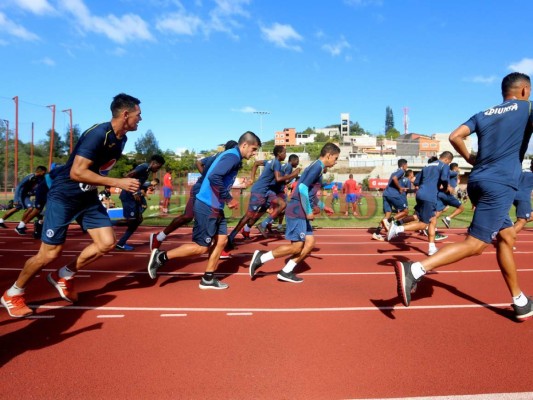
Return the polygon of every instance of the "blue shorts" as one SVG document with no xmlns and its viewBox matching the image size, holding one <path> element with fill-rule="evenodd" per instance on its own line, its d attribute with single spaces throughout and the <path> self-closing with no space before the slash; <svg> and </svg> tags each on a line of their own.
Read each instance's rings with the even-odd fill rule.
<svg viewBox="0 0 533 400">
<path fill-rule="evenodd" d="M 391 212 L 395 210 L 399 212 L 404 210 L 408 208 L 407 203 L 407 198 L 402 196 L 389 196 L 385 195 L 384 197 L 383 195 L 383 212 L 386 213 Z"/>
<path fill-rule="evenodd" d="M 307 219 L 297 218 L 293 218 L 286 216 L 286 225 L 285 238 L 293 242 L 304 242 L 307 235 L 313 235 L 313 231 L 312 227 L 310 223 Z"/>
<path fill-rule="evenodd" d="M 163 189 L 163 197 L 166 199 L 170 199 L 172 195 L 172 189 L 164 186 Z"/>
<path fill-rule="evenodd" d="M 519 218 L 529 220 L 529 219 L 531 215 L 531 200 L 524 201 L 522 200 L 516 200 L 512 203 L 516 208 L 516 218 Z"/>
<path fill-rule="evenodd" d="M 434 217 L 437 210 L 436 208 L 437 204 L 435 201 L 426 201 L 428 200 L 417 199 L 415 208 L 414 208 L 419 220 L 426 224 L 430 224 L 430 219 Z"/>
<path fill-rule="evenodd" d="M 130 220 L 134 220 L 139 219 L 143 212 L 143 209 L 142 204 L 137 203 L 133 198 L 129 199 L 130 198 L 126 199 L 122 199 L 123 213 L 124 218 Z"/>
<path fill-rule="evenodd" d="M 16 197 L 14 199 L 14 207 L 18 210 L 24 209 L 24 210 L 35 207 L 32 201 L 30 196 L 25 196 L 24 198 Z"/>
<path fill-rule="evenodd" d="M 94 191 L 94 198 L 86 198 L 85 201 L 77 201 L 64 196 L 49 196 L 45 213 L 42 237 L 41 238 L 44 243 L 51 245 L 59 245 L 65 242 L 69 225 L 75 219 L 82 223 L 83 229 L 89 229 L 107 227 L 111 227 L 112 225 L 106 209 L 98 198 L 97 193 Z"/>
<path fill-rule="evenodd" d="M 199 200 L 194 201 L 194 222 L 192 239 L 197 245 L 204 247 L 209 247 L 211 244 L 214 237 L 218 235 L 227 235 L 227 222 L 225 218 L 223 210 L 219 209 L 215 209 Z"/>
<path fill-rule="evenodd" d="M 441 211 L 445 209 L 447 205 L 448 206 L 451 206 L 456 208 L 460 207 L 462 203 L 453 195 L 449 193 L 441 192 L 438 193 L 437 202 L 437 211 Z"/>
<path fill-rule="evenodd" d="M 356 194 L 346 194 L 346 198 L 345 199 L 346 203 L 355 203 L 357 199 L 357 198 Z"/>
<path fill-rule="evenodd" d="M 38 185 L 35 192 L 35 201 L 34 201 L 36 209 L 43 210 L 47 202 L 47 200 L 49 189 L 48 185 L 44 184 L 45 185 Z"/>
<path fill-rule="evenodd" d="M 468 230 L 468 234 L 486 243 L 491 243 L 493 239 L 497 235 L 499 231 L 514 226 L 509 216 L 509 212 L 515 197 L 516 191 L 509 186 L 498 183 L 485 181 L 481 182 L 468 182 L 467 191 L 470 199 L 475 208 L 472 221 Z"/>
<path fill-rule="evenodd" d="M 273 191 L 268 190 L 266 193 L 256 192 L 251 192 L 250 199 L 248 206 L 248 211 L 254 212 L 265 211 L 268 209 L 273 201 L 276 200 L 277 196 Z"/>
</svg>

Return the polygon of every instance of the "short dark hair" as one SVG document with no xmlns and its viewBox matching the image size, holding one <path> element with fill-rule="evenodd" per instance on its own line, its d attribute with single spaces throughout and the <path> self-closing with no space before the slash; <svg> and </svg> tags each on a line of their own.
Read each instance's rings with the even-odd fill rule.
<svg viewBox="0 0 533 400">
<path fill-rule="evenodd" d="M 403 159 L 399 159 L 397 163 L 399 169 L 400 168 L 401 168 L 408 163 L 407 160 L 402 158 Z"/>
<path fill-rule="evenodd" d="M 454 163 L 456 162 L 452 163 L 449 165 L 450 170 L 452 170 L 457 167 L 458 167 L 458 163 Z"/>
<path fill-rule="evenodd" d="M 278 157 L 277 156 L 282 153 L 285 148 L 285 146 L 281 145 L 276 145 L 275 147 L 274 145 L 273 152 L 274 156 Z"/>
<path fill-rule="evenodd" d="M 161 181 L 157 178 L 153 178 L 152 181 L 155 181 L 158 185 L 160 182 Z"/>
<path fill-rule="evenodd" d="M 295 154 L 291 154 L 288 159 L 288 162 L 290 162 L 296 159 L 300 160 L 299 159 L 299 156 Z"/>
<path fill-rule="evenodd" d="M 257 144 L 260 148 L 262 145 L 261 139 L 253 132 L 251 131 L 247 131 L 241 135 L 238 142 L 239 146 L 245 142 L 251 144 Z"/>
<path fill-rule="evenodd" d="M 339 154 L 340 154 L 341 151 L 339 147 L 333 143 L 329 142 L 322 147 L 320 154 L 320 157 L 323 157 L 328 154 L 334 154 L 332 155 Z"/>
<path fill-rule="evenodd" d="M 435 156 L 433 156 L 429 158 L 427 162 L 429 164 L 434 162 L 438 160 L 439 159 Z"/>
<path fill-rule="evenodd" d="M 151 156 L 150 161 L 154 161 L 162 165 L 166 164 L 165 163 L 165 161 L 164 157 L 158 154 L 154 154 L 156 155 L 152 155 L 152 158 Z"/>
<path fill-rule="evenodd" d="M 237 142 L 233 140 L 230 140 L 224 145 L 224 149 L 227 150 L 234 148 L 238 146 L 238 142 Z"/>
<path fill-rule="evenodd" d="M 47 167 L 40 165 L 41 166 L 37 166 L 35 171 L 42 171 L 46 173 L 47 171 Z"/>
<path fill-rule="evenodd" d="M 140 100 L 132 96 L 128 95 L 124 93 L 120 93 L 114 97 L 110 107 L 113 117 L 118 117 L 121 110 L 127 109 L 128 110 L 132 110 L 141 103 Z"/>
<path fill-rule="evenodd" d="M 405 171 L 405 175 L 408 176 L 413 173 L 413 170 L 412 169 L 408 169 Z"/>
<path fill-rule="evenodd" d="M 504 77 L 501 84 L 502 96 L 505 97 L 510 94 L 511 90 L 520 82 L 525 82 L 531 84 L 530 78 L 527 74 L 517 72 L 513 72 Z"/>
<path fill-rule="evenodd" d="M 449 159 L 450 161 L 453 160 L 453 153 L 452 153 L 449 151 L 444 151 L 440 154 L 439 159 Z"/>
</svg>

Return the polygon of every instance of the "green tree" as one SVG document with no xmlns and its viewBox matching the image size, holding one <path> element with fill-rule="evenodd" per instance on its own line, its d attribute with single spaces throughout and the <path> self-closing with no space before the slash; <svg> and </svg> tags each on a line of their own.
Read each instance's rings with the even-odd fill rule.
<svg viewBox="0 0 533 400">
<path fill-rule="evenodd" d="M 73 126 L 72 131 L 72 149 L 74 149 L 78 141 L 81 136 L 81 134 L 79 126 L 77 124 Z M 64 141 L 66 145 L 66 149 L 67 153 L 70 153 L 70 128 L 71 127 L 67 128 L 64 137 L 65 137 Z"/>
<path fill-rule="evenodd" d="M 387 106 L 386 108 L 385 127 L 385 132 L 387 132 L 391 129 L 394 129 L 394 119 L 393 112 L 391 108 L 392 107 Z"/>
<path fill-rule="evenodd" d="M 148 161 L 152 155 L 157 154 L 161 154 L 162 152 L 160 148 L 157 140 L 155 136 L 151 130 L 148 130 L 145 134 L 140 136 L 135 143 L 135 148 L 138 156 L 137 160 L 144 162 Z"/>
<path fill-rule="evenodd" d="M 387 139 L 392 139 L 392 140 L 396 139 L 400 136 L 400 132 L 396 129 L 394 128 L 390 128 L 386 133 L 386 135 L 385 135 Z"/>
<path fill-rule="evenodd" d="M 328 141 L 329 139 L 329 137 L 323 133 L 322 132 L 318 132 L 320 133 L 317 133 L 314 139 L 314 142 L 323 143 Z"/>
</svg>

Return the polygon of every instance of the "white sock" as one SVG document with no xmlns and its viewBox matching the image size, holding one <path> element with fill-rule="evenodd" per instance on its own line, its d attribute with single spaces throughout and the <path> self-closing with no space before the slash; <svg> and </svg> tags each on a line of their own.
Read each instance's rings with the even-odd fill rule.
<svg viewBox="0 0 533 400">
<path fill-rule="evenodd" d="M 403 225 L 401 226 L 396 226 L 396 229 L 397 233 L 400 233 L 405 231 L 405 227 Z"/>
<path fill-rule="evenodd" d="M 432 251 L 430 250 L 435 250 L 436 248 L 436 247 L 435 243 L 429 243 L 429 250 Z"/>
<path fill-rule="evenodd" d="M 289 273 L 293 271 L 296 265 L 296 262 L 291 259 L 291 261 L 290 259 L 282 270 L 284 272 Z"/>
<path fill-rule="evenodd" d="M 166 238 L 167 236 L 163 233 L 165 232 L 159 232 L 156 237 L 159 242 L 163 242 Z"/>
<path fill-rule="evenodd" d="M 518 296 L 514 297 L 513 298 L 513 303 L 517 306 L 522 307 L 526 305 L 528 301 L 528 298 L 521 292 Z"/>
<path fill-rule="evenodd" d="M 17 228 L 22 229 L 20 228 L 25 228 L 26 224 L 22 221 L 20 221 L 17 227 Z"/>
<path fill-rule="evenodd" d="M 249 232 L 251 231 L 251 227 L 249 227 L 246 223 L 243 229 L 245 232 Z"/>
<path fill-rule="evenodd" d="M 0 218 L 0 223 L 4 223 L 4 222 L 3 218 Z"/>
<path fill-rule="evenodd" d="M 65 266 L 58 271 L 58 274 L 61 279 L 62 278 L 69 279 L 73 278 L 76 272 L 74 272 L 69 269 Z"/>
<path fill-rule="evenodd" d="M 417 279 L 421 277 L 426 274 L 426 272 L 424 268 L 420 262 L 416 262 L 411 265 L 411 271 L 415 279 Z"/>
<path fill-rule="evenodd" d="M 450 221 L 451 219 L 452 218 L 448 216 L 444 218 L 447 220 Z"/>
<path fill-rule="evenodd" d="M 14 284 L 13 283 L 12 287 L 7 290 L 7 295 L 11 297 L 14 296 L 19 296 L 24 294 L 25 290 L 24 288 L 20 288 Z"/>
<path fill-rule="evenodd" d="M 269 261 L 274 259 L 274 257 L 272 251 L 268 251 L 270 252 L 264 253 L 265 254 L 261 255 L 260 260 L 262 263 L 265 263 Z"/>
</svg>

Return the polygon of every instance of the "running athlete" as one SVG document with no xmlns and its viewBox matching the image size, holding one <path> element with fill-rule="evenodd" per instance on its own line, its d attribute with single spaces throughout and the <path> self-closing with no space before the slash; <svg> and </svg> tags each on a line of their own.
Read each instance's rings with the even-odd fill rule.
<svg viewBox="0 0 533 400">
<path fill-rule="evenodd" d="M 447 228 L 450 228 L 451 220 L 464 211 L 464 206 L 460 200 L 456 196 L 456 189 L 458 185 L 458 182 L 460 170 L 457 163 L 450 163 L 450 176 L 449 183 L 447 191 L 439 191 L 438 198 L 438 202 L 437 211 L 444 211 L 446 207 L 450 206 L 456 208 L 453 213 L 448 216 L 442 218 L 442 222 L 444 223 Z"/>
<path fill-rule="evenodd" d="M 151 253 L 147 268 L 149 275 L 154 280 L 157 276 L 157 270 L 165 264 L 170 259 L 193 256 L 198 256 L 207 252 L 209 256 L 205 272 L 199 284 L 199 289 L 212 289 L 219 290 L 228 288 L 228 284 L 219 281 L 214 275 L 221 253 L 227 242 L 227 222 L 223 212 L 225 206 L 231 209 L 238 208 L 239 202 L 232 197 L 230 191 L 238 172 L 242 165 L 242 159 L 248 159 L 257 154 L 261 142 L 255 133 L 248 131 L 239 138 L 238 147 L 226 150 L 215 159 L 209 168 L 194 202 L 194 214 L 193 243 L 183 245 L 168 251 L 161 251 L 155 248 Z"/>
<path fill-rule="evenodd" d="M 300 173 L 301 169 L 297 167 L 299 163 L 299 157 L 295 154 L 291 154 L 288 159 L 288 162 L 282 166 L 281 172 L 283 176 L 291 175 L 295 171 L 297 171 L 296 175 L 291 179 L 295 179 L 298 174 Z M 287 184 L 291 181 L 284 181 L 286 182 L 279 183 L 277 187 L 277 196 L 282 199 L 284 204 L 287 205 Z M 278 216 L 278 223 L 277 228 L 278 232 L 281 232 L 283 228 L 282 224 L 285 214 L 286 205 L 281 211 Z"/>
<path fill-rule="evenodd" d="M 119 196 L 123 207 L 123 216 L 127 222 L 127 228 L 124 234 L 118 241 L 115 247 L 120 250 L 127 251 L 133 251 L 134 247 L 128 244 L 127 241 L 137 229 L 143 220 L 142 214 L 144 210 L 143 205 L 142 187 L 146 182 L 150 173 L 154 174 L 158 172 L 165 163 L 165 159 L 160 155 L 156 154 L 151 157 L 149 163 L 142 163 L 135 168 L 126 175 L 127 178 L 133 178 L 138 180 L 140 185 L 139 190 L 133 193 L 122 190 Z"/>
<path fill-rule="evenodd" d="M 450 134 L 450 142 L 458 153 L 473 167 L 468 184 L 468 194 L 475 208 L 473 218 L 466 237 L 463 242 L 449 244 L 434 255 L 419 262 L 397 261 L 395 265 L 398 293 L 405 307 L 409 306 L 411 301 L 411 291 L 426 273 L 436 268 L 482 253 L 491 242 L 493 237 L 497 238 L 496 247 L 497 261 L 508 289 L 512 297 L 515 316 L 518 321 L 524 321 L 533 317 L 533 301 L 523 293 L 519 285 L 513 251 L 516 233 L 510 218 L 509 213 L 518 188 L 521 172 L 521 162 L 526 152 L 533 128 L 532 103 L 528 100 L 531 93 L 531 82 L 529 76 L 515 72 L 506 76 L 502 81 L 502 89 L 503 103 L 476 114 Z M 477 155 L 470 154 L 464 140 L 475 131 L 478 137 L 478 150 Z"/>
<path fill-rule="evenodd" d="M 522 171 L 518 187 L 513 204 L 516 208 L 516 221 L 514 225 L 516 233 L 518 233 L 524 228 L 527 223 L 532 221 L 531 210 L 531 195 L 533 188 L 533 160 L 531 160 L 530 169 L 529 171 Z"/>
<path fill-rule="evenodd" d="M 59 293 L 64 300 L 73 303 L 79 299 L 73 284 L 73 279 L 76 273 L 114 248 L 115 242 L 114 232 L 107 211 L 98 198 L 97 186 L 109 185 L 133 192 L 139 189 L 139 181 L 131 178 L 111 178 L 107 176 L 121 155 L 127 139 L 126 132 L 137 130 L 141 117 L 140 100 L 125 94 L 116 95 L 111 104 L 112 118 L 110 122 L 95 125 L 83 133 L 65 165 L 51 171 L 53 180 L 48 196 L 48 204 L 46 208 L 41 245 L 37 254 L 26 261 L 16 281 L 1 297 L 1 301 L 11 317 L 23 317 L 33 314 L 32 309 L 27 306 L 24 299 L 25 289 L 29 283 L 43 268 L 56 260 L 61 255 L 70 222 L 77 217 L 81 217 L 84 227 L 88 230 L 93 242 L 88 246 L 72 261 L 65 266 L 50 273 L 47 277 L 48 281 Z"/>
<path fill-rule="evenodd" d="M 313 234 L 313 229 L 310 222 L 314 219 L 314 215 L 310 192 L 314 189 L 316 184 L 320 184 L 324 170 L 335 165 L 340 153 L 340 148 L 332 143 L 327 143 L 321 150 L 319 159 L 307 167 L 302 174 L 292 194 L 286 209 L 286 225 L 285 238 L 292 243 L 280 246 L 273 250 L 268 252 L 256 250 L 251 260 L 249 272 L 251 278 L 254 279 L 257 270 L 267 262 L 277 258 L 283 258 L 290 257 L 289 261 L 277 275 L 277 280 L 294 283 L 300 283 L 304 280 L 294 273 L 295 267 L 309 255 L 314 246 L 315 240 Z"/>
</svg>

